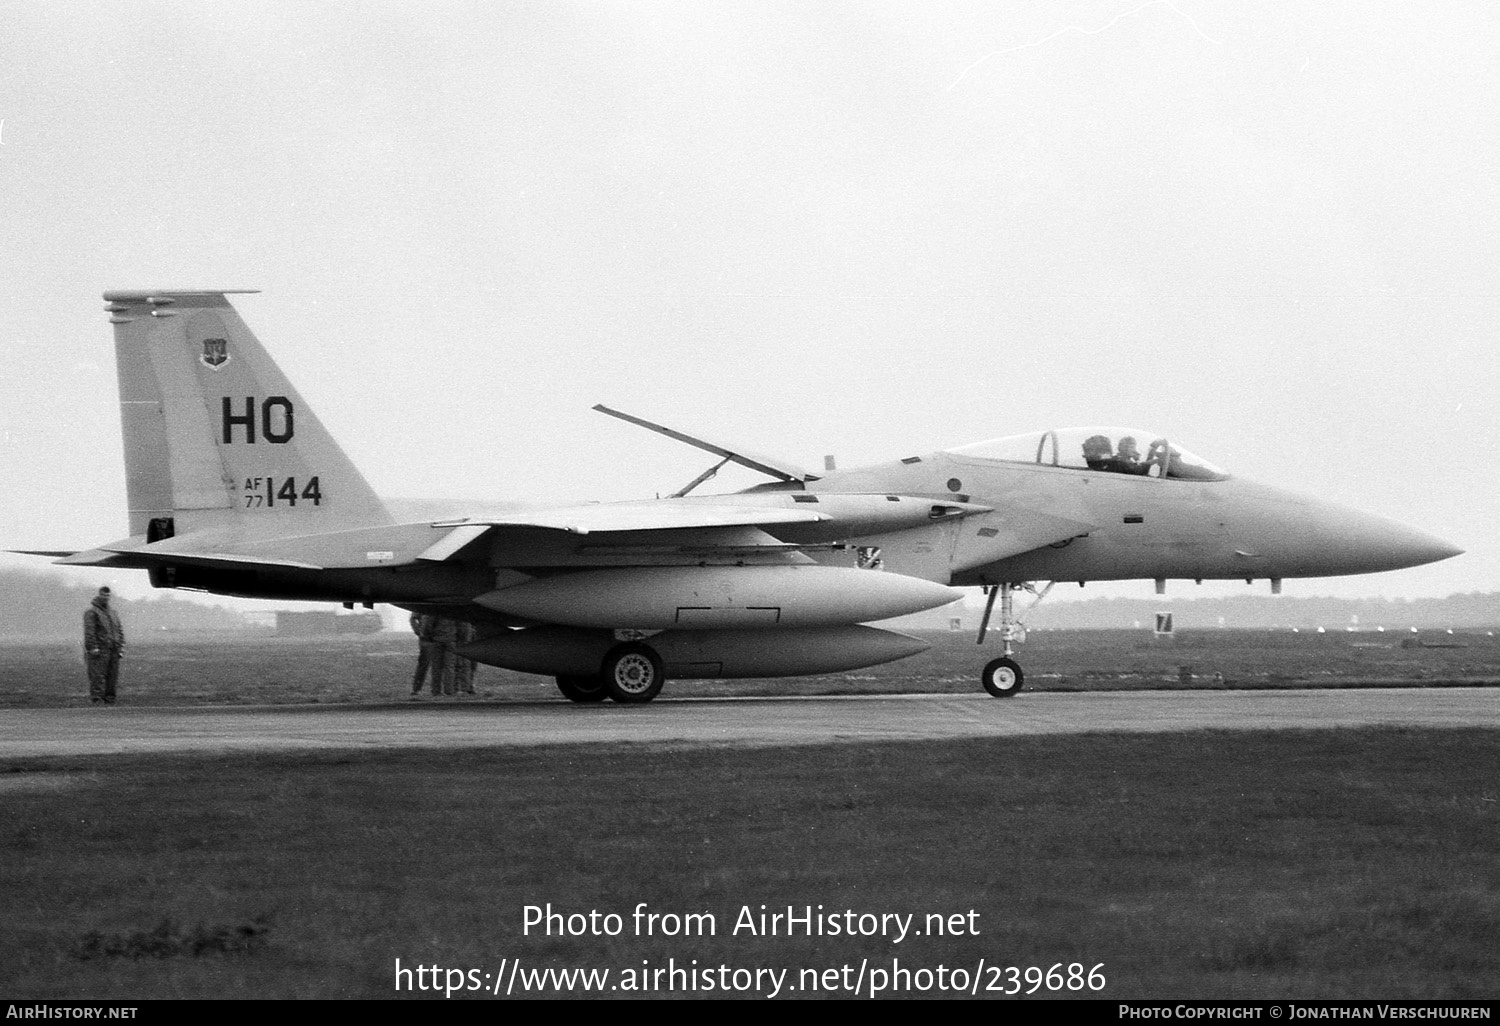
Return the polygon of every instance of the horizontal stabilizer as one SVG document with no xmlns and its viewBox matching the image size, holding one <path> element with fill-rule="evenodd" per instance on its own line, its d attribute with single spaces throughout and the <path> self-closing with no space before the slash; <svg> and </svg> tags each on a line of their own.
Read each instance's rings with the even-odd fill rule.
<svg viewBox="0 0 1500 1026">
<path fill-rule="evenodd" d="M 135 566 L 126 560 L 117 552 L 103 547 L 64 555 L 54 561 L 57 565 L 76 566 L 112 567 L 123 566 Z"/>
<path fill-rule="evenodd" d="M 142 536 L 134 536 L 86 551 L 50 553 L 34 552 L 29 554 L 62 556 L 54 561 L 58 565 L 150 569 L 163 566 L 182 565 L 215 566 L 230 568 L 256 566 L 298 569 L 325 569 L 319 565 L 299 560 L 263 555 L 216 551 L 212 533 L 206 532 L 198 536 L 189 535 L 148 544 Z"/>
<path fill-rule="evenodd" d="M 241 567 L 272 567 L 288 569 L 320 570 L 325 568 L 317 565 L 299 561 L 251 556 L 229 553 L 197 553 L 187 554 L 179 552 L 155 553 L 148 550 L 137 550 L 124 554 L 130 558 L 143 560 L 148 564 Z"/>
<path fill-rule="evenodd" d="M 426 522 L 284 537 L 254 538 L 235 531 L 211 530 L 177 536 L 147 545 L 140 535 L 101 547 L 105 555 L 117 554 L 108 565 L 132 565 L 146 568 L 172 565 L 303 570 L 340 570 L 413 565 L 419 559 L 442 561 L 453 557 L 462 548 L 491 530 L 487 524 L 445 529 Z"/>
<path fill-rule="evenodd" d="M 129 565 L 146 568 L 167 565 L 189 565 L 239 567 L 252 566 L 318 570 L 324 567 L 302 561 L 254 555 L 209 551 L 183 551 L 182 546 L 169 541 L 150 545 L 134 545 L 127 543 L 108 546 L 94 552 L 114 556 L 110 563 L 86 564 L 67 559 L 59 562 L 75 565 Z"/>
</svg>

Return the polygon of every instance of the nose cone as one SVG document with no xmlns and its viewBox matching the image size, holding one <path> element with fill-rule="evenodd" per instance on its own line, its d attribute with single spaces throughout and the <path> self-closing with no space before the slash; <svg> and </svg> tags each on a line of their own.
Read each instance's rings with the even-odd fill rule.
<svg viewBox="0 0 1500 1026">
<path fill-rule="evenodd" d="M 1244 568 L 1255 568 L 1257 576 L 1302 577 L 1339 576 L 1397 570 L 1439 561 L 1459 554 L 1464 550 L 1427 532 L 1399 522 L 1293 492 L 1240 479 L 1235 494 L 1241 499 L 1238 537 L 1247 543 L 1240 550 Z"/>
<path fill-rule="evenodd" d="M 1318 576 L 1369 573 L 1402 569 L 1434 562 L 1461 554 L 1462 549 L 1429 533 L 1396 521 L 1332 504 L 1317 503 L 1310 511 L 1311 535 L 1315 542 L 1307 557 L 1318 566 L 1313 572 Z"/>
</svg>

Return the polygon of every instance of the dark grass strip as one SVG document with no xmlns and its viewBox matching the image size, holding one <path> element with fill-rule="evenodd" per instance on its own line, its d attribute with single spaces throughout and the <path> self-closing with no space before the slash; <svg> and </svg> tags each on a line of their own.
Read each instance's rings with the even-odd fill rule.
<svg viewBox="0 0 1500 1026">
<path fill-rule="evenodd" d="M 985 739 L 766 749 L 665 749 L 642 745 L 436 752 L 37 760 L 6 767 L 81 778 L 77 787 L 0 794 L 0 889 L 7 897 L 0 957 L 6 993 L 34 996 L 389 996 L 395 962 L 487 969 L 516 956 L 538 965 L 628 967 L 694 959 L 705 965 L 827 968 L 898 957 L 908 966 L 1104 964 L 1108 997 L 1495 997 L 1500 955 L 1500 733 L 1480 730 L 1361 730 Z M 977 936 L 846 937 L 733 934 L 741 909 L 832 911 L 976 914 Z M 75 953 L 89 936 L 126 938 L 162 923 L 276 923 L 255 950 L 79 961 Z M 619 912 L 628 923 L 621 937 L 522 935 L 523 906 L 551 904 L 557 912 Z M 655 913 L 713 913 L 717 930 L 710 937 L 633 937 L 628 916 L 640 901 Z"/>
</svg>

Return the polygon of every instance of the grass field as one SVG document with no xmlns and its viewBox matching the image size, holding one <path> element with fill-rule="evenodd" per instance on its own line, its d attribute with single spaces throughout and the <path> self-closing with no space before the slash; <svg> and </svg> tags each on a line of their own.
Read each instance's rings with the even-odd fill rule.
<svg viewBox="0 0 1500 1026">
<path fill-rule="evenodd" d="M 1303 633 L 1256 631 L 1183 632 L 1171 643 L 1154 642 L 1149 631 L 1051 631 L 1034 633 L 1019 654 L 1031 690 L 1115 690 L 1172 688 L 1353 686 L 1431 684 L 1500 684 L 1500 639 L 1485 634 Z M 405 633 L 302 639 L 228 633 L 149 638 L 131 645 L 122 669 L 121 701 L 142 705 L 386 701 L 407 697 L 416 654 L 416 640 Z M 998 641 L 977 645 L 971 632 L 924 634 L 934 647 L 917 657 L 843 674 L 753 681 L 668 681 L 664 695 L 744 695 L 978 691 L 978 670 L 999 652 Z M 87 688 L 79 649 L 68 644 L 0 644 L 0 708 L 87 703 Z M 481 666 L 476 683 L 482 698 L 504 701 L 559 697 L 550 679 Z M 1462 647 L 1401 647 L 1409 639 L 1421 645 Z"/>
<path fill-rule="evenodd" d="M 481 973 L 524 967 L 623 970 L 687 965 L 787 969 L 795 987 L 801 970 L 962 967 L 982 987 L 1015 985 L 992 967 L 1102 966 L 1105 998 L 1500 997 L 1500 738 L 1495 731 L 1373 729 L 1360 731 L 1214 732 L 746 749 L 622 745 L 290 755 L 8 759 L 0 752 L 0 994 L 19 997 L 394 997 L 396 962 Z M 1487 635 L 1419 637 L 1447 648 L 1400 647 L 1401 636 L 1202 632 L 1163 646 L 1136 632 L 1042 632 L 1022 650 L 1031 688 L 1050 689 L 1494 684 L 1500 680 L 1500 647 Z M 331 639 L 157 638 L 131 646 L 120 691 L 128 705 L 383 702 L 406 696 L 415 643 L 403 634 Z M 847 675 L 775 681 L 669 682 L 667 695 L 974 691 L 976 665 L 995 650 L 945 632 L 925 656 Z M 912 914 L 976 914 L 977 936 L 770 938 L 730 934 L 740 908 Z M 0 646 L 0 708 L 84 703 L 82 668 L 71 646 Z M 552 904 L 557 911 L 619 913 L 621 936 L 523 936 L 523 906 Z M 640 901 L 656 912 L 715 914 L 714 937 L 635 937 L 629 916 Z M 479 701 L 561 700 L 548 680 L 481 668 Z"/>
<path fill-rule="evenodd" d="M 638 746 L 141 760 L 137 757 L 9 762 L 0 791 L 6 929 L 0 932 L 0 992 L 16 997 L 147 997 L 394 996 L 395 963 L 493 971 L 518 957 L 526 967 L 631 969 L 668 964 L 790 969 L 877 966 L 936 967 L 1099 965 L 1107 998 L 1494 997 L 1500 992 L 1500 749 L 1493 731 L 1371 731 L 1088 736 L 747 750 L 667 750 Z M 769 937 L 730 934 L 740 907 L 765 904 L 880 913 L 975 913 L 976 937 Z M 523 936 L 523 906 L 552 904 L 560 912 L 619 912 L 626 926 L 620 937 Z M 636 938 L 628 915 L 640 901 L 656 912 L 715 914 L 714 937 Z"/>
</svg>

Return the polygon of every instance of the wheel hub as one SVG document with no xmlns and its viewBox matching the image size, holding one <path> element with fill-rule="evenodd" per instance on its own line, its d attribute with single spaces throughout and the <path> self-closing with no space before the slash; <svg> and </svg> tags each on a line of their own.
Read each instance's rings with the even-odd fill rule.
<svg viewBox="0 0 1500 1026">
<path fill-rule="evenodd" d="M 630 655 L 621 659 L 615 670 L 615 683 L 623 690 L 634 693 L 642 692 L 651 686 L 654 670 L 648 658 L 638 655 Z"/>
</svg>

